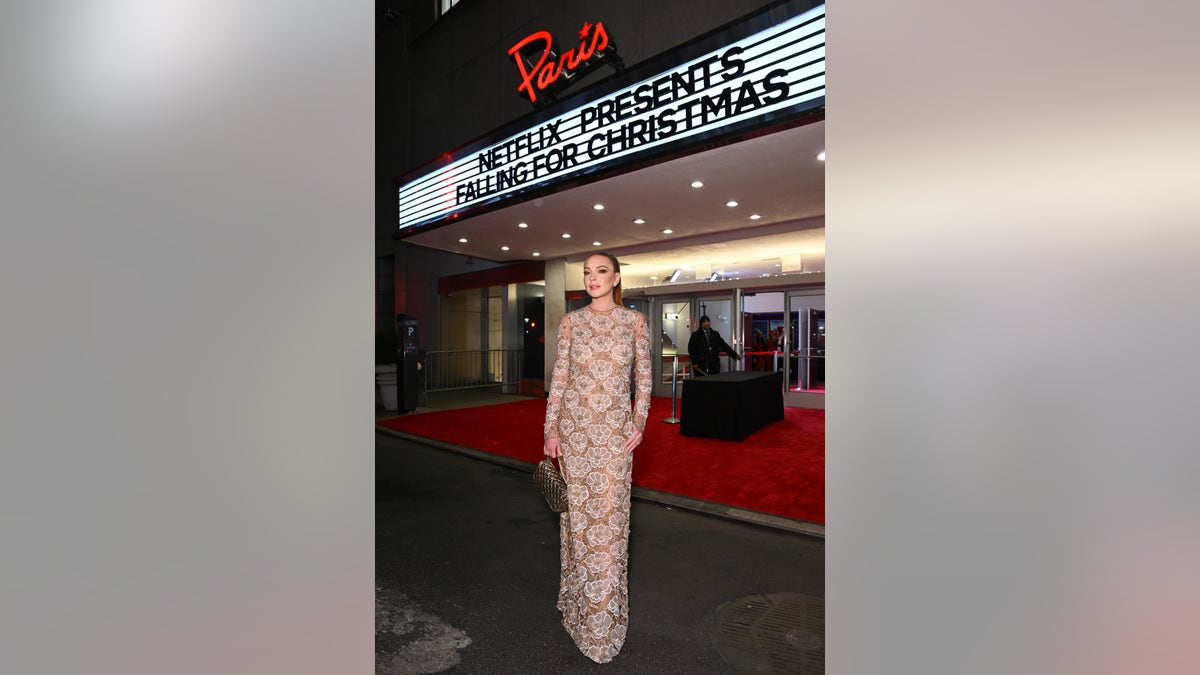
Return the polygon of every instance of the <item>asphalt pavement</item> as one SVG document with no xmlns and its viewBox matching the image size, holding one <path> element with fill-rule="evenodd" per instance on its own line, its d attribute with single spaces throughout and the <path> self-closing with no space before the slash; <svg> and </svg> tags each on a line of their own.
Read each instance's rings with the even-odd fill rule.
<svg viewBox="0 0 1200 675">
<path fill-rule="evenodd" d="M 634 497 L 629 550 L 630 618 L 628 638 L 622 651 L 610 664 L 595 664 L 580 653 L 562 627 L 556 601 L 559 568 L 558 515 L 549 510 L 526 470 L 378 431 L 376 438 L 376 655 L 377 675 L 432 673 L 665 673 L 824 672 L 824 538 L 698 512 Z"/>
</svg>

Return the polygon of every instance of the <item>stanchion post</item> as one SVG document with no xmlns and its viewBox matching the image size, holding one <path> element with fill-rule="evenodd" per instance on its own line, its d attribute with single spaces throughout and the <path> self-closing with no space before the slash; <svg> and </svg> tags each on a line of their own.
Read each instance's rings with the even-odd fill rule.
<svg viewBox="0 0 1200 675">
<path fill-rule="evenodd" d="M 664 419 L 663 422 L 671 424 L 678 424 L 680 421 L 676 413 L 676 403 L 677 399 L 676 395 L 678 374 L 678 355 L 674 355 L 672 365 L 672 385 L 671 389 L 672 395 L 672 402 L 671 417 Z"/>
</svg>

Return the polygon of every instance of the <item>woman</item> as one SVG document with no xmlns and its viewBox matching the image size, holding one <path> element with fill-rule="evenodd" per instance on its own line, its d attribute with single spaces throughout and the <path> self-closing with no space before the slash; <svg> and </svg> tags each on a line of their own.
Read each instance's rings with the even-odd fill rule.
<svg viewBox="0 0 1200 675">
<path fill-rule="evenodd" d="M 628 622 L 627 566 L 632 453 L 642 440 L 650 404 L 651 384 L 649 329 L 645 315 L 621 306 L 620 263 L 611 253 L 597 253 L 585 260 L 584 280 L 591 304 L 564 316 L 558 331 L 557 352 L 546 413 L 544 455 L 557 458 L 568 486 L 568 511 L 560 515 L 560 590 L 557 605 L 563 616 L 563 625 L 583 653 L 598 663 L 609 663 L 624 644 Z M 636 383 L 633 411 L 629 407 L 631 372 Z"/>
</svg>

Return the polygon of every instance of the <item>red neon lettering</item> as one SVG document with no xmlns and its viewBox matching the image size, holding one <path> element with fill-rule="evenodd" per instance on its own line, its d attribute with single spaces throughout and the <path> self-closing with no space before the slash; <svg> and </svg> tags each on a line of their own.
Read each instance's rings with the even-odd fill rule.
<svg viewBox="0 0 1200 675">
<path fill-rule="evenodd" d="M 524 61 L 517 52 L 525 46 L 541 39 L 544 43 L 542 53 L 533 69 L 535 74 L 541 67 L 550 52 L 551 44 L 551 34 L 547 31 L 538 31 L 524 38 L 508 50 L 508 54 L 514 57 L 523 82 L 518 87 L 518 91 L 524 90 L 532 101 L 536 101 L 536 94 L 531 83 L 533 73 L 527 71 Z"/>
<path fill-rule="evenodd" d="M 609 45 L 609 39 L 601 21 L 595 24 L 595 29 L 592 33 L 592 40 L 590 46 L 582 60 L 586 61 L 591 58 L 594 53 L 598 51 L 603 51 Z M 581 50 L 583 45 L 582 43 L 585 36 L 581 34 Z"/>
<path fill-rule="evenodd" d="M 537 31 L 524 38 L 510 48 L 507 53 L 514 58 L 521 77 L 521 83 L 517 88 L 519 92 L 523 92 L 535 103 L 537 99 L 534 83 L 536 77 L 536 91 L 544 90 L 556 81 L 564 71 L 570 72 L 591 58 L 596 52 L 604 50 L 609 45 L 609 39 L 601 21 L 596 23 L 590 33 L 591 40 L 588 42 L 590 24 L 585 23 L 579 34 L 580 42 L 577 48 L 570 49 L 560 55 L 556 63 L 546 63 L 551 51 L 552 37 L 548 31 Z M 542 51 L 532 69 L 528 69 L 519 52 L 528 45 L 536 45 L 540 40 L 542 47 Z"/>
</svg>

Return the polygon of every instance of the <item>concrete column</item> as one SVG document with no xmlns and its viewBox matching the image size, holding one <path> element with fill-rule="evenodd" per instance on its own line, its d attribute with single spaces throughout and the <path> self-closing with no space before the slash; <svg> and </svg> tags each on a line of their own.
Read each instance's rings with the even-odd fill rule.
<svg viewBox="0 0 1200 675">
<path fill-rule="evenodd" d="M 566 312 L 566 284 L 565 279 L 566 261 L 561 260 L 545 261 L 545 297 L 544 301 L 545 315 L 544 319 L 545 335 L 545 381 L 546 391 L 550 389 L 557 348 L 557 334 L 559 325 Z"/>
<path fill-rule="evenodd" d="M 519 311 L 518 294 L 518 284 L 507 284 L 502 298 L 503 314 L 503 348 L 507 350 L 524 350 L 524 325 Z M 506 380 L 519 383 L 503 387 L 504 393 L 520 393 L 520 373 L 506 375 Z M 515 366 L 517 359 L 505 359 L 505 367 Z"/>
</svg>

